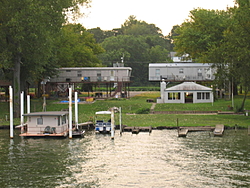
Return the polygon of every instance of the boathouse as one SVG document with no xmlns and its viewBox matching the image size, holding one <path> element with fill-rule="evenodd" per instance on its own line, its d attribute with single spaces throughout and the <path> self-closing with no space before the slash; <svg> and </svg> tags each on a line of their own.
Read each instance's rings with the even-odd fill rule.
<svg viewBox="0 0 250 188">
<path fill-rule="evenodd" d="M 69 112 L 67 111 L 49 111 L 45 112 L 36 112 L 25 114 L 23 114 L 24 117 L 28 117 L 27 118 L 26 132 L 19 135 L 22 136 L 26 136 L 24 137 L 33 136 L 60 136 L 64 137 L 68 135 L 68 116 Z"/>
<path fill-rule="evenodd" d="M 212 88 L 206 87 L 202 85 L 198 84 L 194 82 L 184 82 L 182 83 L 169 88 L 166 88 L 166 84 L 165 80 L 162 80 L 161 85 L 161 98 L 157 99 L 157 103 L 212 103 L 214 99 L 213 94 Z"/>
</svg>

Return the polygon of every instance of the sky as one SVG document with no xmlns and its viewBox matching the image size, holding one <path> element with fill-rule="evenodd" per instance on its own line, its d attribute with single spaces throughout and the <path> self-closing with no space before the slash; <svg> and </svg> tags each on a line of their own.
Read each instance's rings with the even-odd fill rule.
<svg viewBox="0 0 250 188">
<path fill-rule="evenodd" d="M 115 28 L 120 28 L 123 23 L 127 20 L 130 15 L 134 15 L 137 20 L 145 21 L 149 24 L 154 24 L 161 29 L 164 36 L 168 35 L 174 25 L 179 25 L 185 21 L 188 17 L 190 11 L 196 8 L 212 9 L 217 10 L 226 10 L 227 7 L 234 7 L 234 0 L 92 0 L 91 7 L 89 8 L 83 8 L 82 11 L 86 15 L 77 21 L 78 23 L 82 24 L 85 28 L 89 29 L 99 27 L 103 30 L 111 30 Z"/>
</svg>

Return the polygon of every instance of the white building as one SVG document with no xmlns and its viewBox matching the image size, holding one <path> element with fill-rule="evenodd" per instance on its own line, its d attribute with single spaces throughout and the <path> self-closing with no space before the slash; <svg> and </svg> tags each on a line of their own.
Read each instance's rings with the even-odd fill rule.
<svg viewBox="0 0 250 188">
<path fill-rule="evenodd" d="M 26 132 L 25 132 L 19 135 L 21 136 L 28 137 L 41 137 L 45 136 L 62 137 L 66 137 L 68 134 L 68 116 L 69 112 L 67 111 L 48 111 L 46 112 L 34 112 L 26 114 L 23 114 L 23 116 L 27 117 L 27 125 Z"/>
<path fill-rule="evenodd" d="M 161 98 L 157 99 L 157 103 L 212 103 L 214 100 L 212 88 L 206 87 L 196 83 L 192 82 L 184 82 L 178 85 L 168 88 L 166 88 L 166 84 L 164 80 L 161 83 Z"/>
<path fill-rule="evenodd" d="M 160 80 L 164 79 L 167 81 L 210 81 L 215 79 L 215 74 L 216 70 L 210 66 L 212 66 L 212 64 L 204 63 L 152 63 L 150 64 L 149 65 L 149 81 L 162 81 Z"/>
</svg>

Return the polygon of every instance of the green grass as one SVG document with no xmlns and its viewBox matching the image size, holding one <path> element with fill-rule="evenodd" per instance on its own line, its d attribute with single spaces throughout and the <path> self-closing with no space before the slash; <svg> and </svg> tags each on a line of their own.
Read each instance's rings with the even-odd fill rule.
<svg viewBox="0 0 250 188">
<path fill-rule="evenodd" d="M 151 126 L 155 127 L 162 126 L 169 126 L 173 127 L 177 126 L 177 118 L 178 120 L 178 126 L 214 126 L 217 124 L 222 124 L 233 127 L 236 124 L 242 127 L 246 127 L 250 126 L 250 116 L 238 115 L 199 115 L 177 114 L 134 114 L 141 108 L 146 109 L 151 107 L 152 103 L 145 102 L 148 99 L 155 99 L 160 96 L 160 92 L 149 92 L 133 97 L 130 99 L 96 100 L 94 103 L 86 104 L 86 103 L 78 105 L 79 113 L 79 122 L 85 122 L 93 119 L 95 111 L 99 111 L 108 110 L 109 108 L 114 106 L 122 108 L 122 124 L 129 126 Z M 230 104 L 231 107 L 232 101 L 228 101 L 223 99 L 221 99 L 214 102 L 213 105 L 208 103 L 196 104 L 156 104 L 155 111 L 184 111 L 188 110 L 193 111 L 226 111 Z M 9 122 L 5 120 L 6 115 L 9 116 L 9 104 L 2 102 L 0 104 L 1 109 L 0 114 L 0 125 L 9 125 Z M 56 111 L 68 108 L 68 104 L 59 104 L 54 100 L 47 100 L 47 111 Z M 31 100 L 31 111 L 42 111 L 42 99 Z M 242 96 L 237 96 L 234 100 L 235 106 L 240 105 L 242 100 Z M 246 109 L 250 109 L 250 103 L 249 97 L 246 101 Z M 13 124 L 17 125 L 20 124 L 20 119 L 15 119 Z M 116 116 L 116 121 L 118 125 L 118 116 Z M 74 114 L 74 104 L 73 106 L 73 116 Z"/>
</svg>

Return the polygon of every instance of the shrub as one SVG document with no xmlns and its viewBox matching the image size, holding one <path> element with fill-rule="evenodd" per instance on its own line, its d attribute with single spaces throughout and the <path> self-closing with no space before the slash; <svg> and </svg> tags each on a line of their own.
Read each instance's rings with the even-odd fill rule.
<svg viewBox="0 0 250 188">
<path fill-rule="evenodd" d="M 139 108 L 136 112 L 136 114 L 149 114 L 150 113 L 150 109 L 148 108 Z"/>
</svg>

